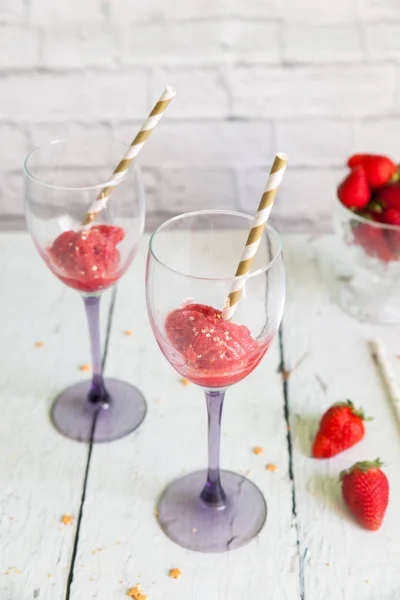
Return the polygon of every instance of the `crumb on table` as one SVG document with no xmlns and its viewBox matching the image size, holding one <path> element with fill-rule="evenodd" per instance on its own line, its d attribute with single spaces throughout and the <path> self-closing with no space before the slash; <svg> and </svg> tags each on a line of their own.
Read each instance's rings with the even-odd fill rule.
<svg viewBox="0 0 400 600">
<path fill-rule="evenodd" d="M 62 523 L 65 525 L 69 525 L 73 523 L 73 519 L 72 515 L 66 514 L 64 514 L 61 519 L 61 523 Z"/>
<path fill-rule="evenodd" d="M 190 381 L 189 380 L 185 378 L 181 378 L 180 381 L 181 384 L 185 386 L 186 386 L 190 385 Z"/>
<path fill-rule="evenodd" d="M 80 365 L 79 369 L 83 372 L 87 372 L 91 370 L 91 366 L 88 364 L 84 364 Z"/>
<path fill-rule="evenodd" d="M 141 593 L 141 592 L 138 586 L 137 586 L 133 588 L 129 588 L 127 595 L 135 600 L 146 600 L 147 598 L 147 596 Z"/>
<path fill-rule="evenodd" d="M 182 574 L 182 573 L 179 568 L 171 568 L 169 572 L 169 577 L 173 578 L 174 579 L 179 579 Z"/>
<path fill-rule="evenodd" d="M 276 465 L 272 463 L 268 463 L 266 466 L 266 470 L 271 471 L 269 472 L 273 472 L 277 470 L 277 466 Z"/>
<path fill-rule="evenodd" d="M 291 371 L 284 368 L 283 367 L 280 371 L 281 375 L 283 381 L 287 381 L 289 378 L 291 374 Z"/>
<path fill-rule="evenodd" d="M 263 448 L 258 446 L 257 446 L 253 448 L 253 452 L 255 455 L 259 455 L 263 453 Z"/>
<path fill-rule="evenodd" d="M 39 341 L 35 343 L 35 347 L 38 348 L 42 348 L 46 345 L 45 344 L 43 341 Z"/>
<path fill-rule="evenodd" d="M 124 335 L 127 336 L 131 336 L 133 335 L 133 331 L 129 329 L 127 329 L 124 331 Z"/>
</svg>

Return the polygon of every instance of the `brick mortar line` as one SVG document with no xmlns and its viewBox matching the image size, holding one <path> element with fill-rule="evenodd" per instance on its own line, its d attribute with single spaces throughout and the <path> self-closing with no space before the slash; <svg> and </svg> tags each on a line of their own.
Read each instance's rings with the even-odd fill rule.
<svg viewBox="0 0 400 600">
<path fill-rule="evenodd" d="M 272 73 L 277 71 L 288 72 L 294 72 L 304 69 L 309 71 L 314 70 L 326 71 L 327 67 L 344 71 L 349 71 L 353 69 L 366 68 L 373 70 L 381 66 L 391 67 L 395 72 L 400 65 L 400 49 L 398 58 L 375 58 L 366 57 L 362 60 L 351 60 L 318 62 L 306 61 L 293 61 L 282 58 L 277 61 L 273 59 L 263 59 L 259 60 L 228 58 L 219 62 L 202 62 L 196 63 L 195 59 L 182 63 L 160 62 L 156 57 L 152 63 L 144 61 L 132 64 L 125 64 L 120 65 L 117 61 L 114 67 L 90 65 L 80 67 L 49 67 L 38 64 L 32 67 L 30 66 L 0 67 L 0 78 L 17 78 L 23 75 L 34 75 L 39 76 L 48 75 L 59 76 L 93 75 L 97 76 L 101 75 L 118 76 L 133 74 L 141 74 L 147 77 L 153 77 L 161 71 L 171 71 L 172 76 L 174 71 L 192 72 L 194 67 L 200 70 L 217 74 L 220 67 L 229 66 L 239 68 L 261 69 L 267 66 Z"/>
</svg>

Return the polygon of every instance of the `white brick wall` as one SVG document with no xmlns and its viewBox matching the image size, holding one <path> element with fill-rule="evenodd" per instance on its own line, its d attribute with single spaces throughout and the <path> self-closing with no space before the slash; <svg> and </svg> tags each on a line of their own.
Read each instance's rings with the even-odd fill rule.
<svg viewBox="0 0 400 600">
<path fill-rule="evenodd" d="M 60 136 L 90 133 L 114 137 L 129 142 L 166 83 L 174 85 L 179 93 L 141 155 L 147 194 L 150 227 L 169 215 L 199 207 L 219 207 L 254 211 L 274 152 L 282 149 L 290 154 L 290 164 L 274 213 L 275 224 L 282 229 L 325 229 L 330 227 L 331 201 L 348 155 L 355 150 L 388 153 L 400 162 L 400 0 L 67 0 L 0 0 L 0 226 L 22 223 L 23 187 L 21 168 L 24 155 L 32 146 Z"/>
<path fill-rule="evenodd" d="M 133 117 L 140 118 L 147 109 L 147 77 L 140 71 L 133 71 L 129 73 L 113 71 L 109 73 L 88 72 L 84 73 L 68 73 L 38 72 L 34 77 L 29 73 L 7 75 L 1 87 L 0 100 L 0 120 L 18 122 L 18 121 L 39 122 L 57 119 L 64 121 L 65 132 L 68 130 L 70 120 L 108 120 Z"/>
<path fill-rule="evenodd" d="M 227 78 L 233 97 L 233 114 L 238 117 L 251 119 L 257 115 L 265 119 L 274 118 L 291 118 L 295 120 L 299 117 L 307 116 L 364 117 L 390 113 L 394 108 L 396 77 L 395 67 L 391 65 L 381 65 L 357 66 L 350 65 L 329 67 L 325 65 L 316 67 L 269 68 L 261 67 L 239 67 L 230 69 Z"/>
</svg>

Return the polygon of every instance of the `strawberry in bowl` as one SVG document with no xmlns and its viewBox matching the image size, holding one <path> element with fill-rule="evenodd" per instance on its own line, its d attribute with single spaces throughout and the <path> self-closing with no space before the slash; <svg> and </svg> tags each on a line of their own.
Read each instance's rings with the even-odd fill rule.
<svg viewBox="0 0 400 600">
<path fill-rule="evenodd" d="M 348 172 L 337 188 L 337 200 L 335 208 L 335 224 L 337 233 L 348 250 L 347 265 L 352 272 L 351 279 L 346 282 L 341 292 L 341 305 L 349 312 L 361 320 L 385 323 L 400 323 L 400 167 L 389 157 L 376 154 L 354 154 L 347 161 Z"/>
</svg>

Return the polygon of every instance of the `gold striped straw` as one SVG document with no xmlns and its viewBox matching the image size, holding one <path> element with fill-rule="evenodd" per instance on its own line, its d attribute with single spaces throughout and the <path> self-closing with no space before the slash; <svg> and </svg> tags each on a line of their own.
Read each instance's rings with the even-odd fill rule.
<svg viewBox="0 0 400 600">
<path fill-rule="evenodd" d="M 127 171 L 131 166 L 133 162 L 138 155 L 152 131 L 161 119 L 167 107 L 176 94 L 175 90 L 171 86 L 167 86 L 142 127 L 132 142 L 128 150 L 115 169 L 108 185 L 104 187 L 92 205 L 82 221 L 82 226 L 88 226 L 94 221 L 98 213 L 106 207 L 109 197 L 113 191 L 125 176 Z"/>
<path fill-rule="evenodd" d="M 250 272 L 252 262 L 257 251 L 264 231 L 265 225 L 269 217 L 276 195 L 279 186 L 282 180 L 288 160 L 288 155 L 284 153 L 278 153 L 275 158 L 258 208 L 250 231 L 246 243 L 240 262 L 235 273 L 235 277 L 243 276 Z M 230 320 L 235 312 L 238 303 L 242 294 L 245 283 L 245 279 L 234 281 L 230 292 L 224 303 L 223 320 Z"/>
</svg>

